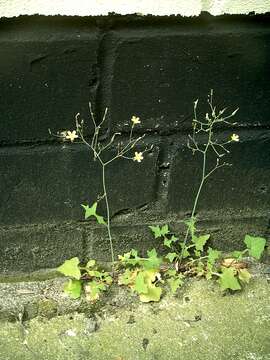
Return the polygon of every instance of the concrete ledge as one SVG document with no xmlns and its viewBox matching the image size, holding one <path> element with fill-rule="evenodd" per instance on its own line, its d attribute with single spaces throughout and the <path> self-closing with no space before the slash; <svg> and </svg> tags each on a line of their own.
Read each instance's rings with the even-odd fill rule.
<svg viewBox="0 0 270 360">
<path fill-rule="evenodd" d="M 195 360 L 216 359 L 257 359 L 268 360 L 270 355 L 269 339 L 270 323 L 269 312 L 270 314 L 269 301 L 270 291 L 268 274 L 262 276 L 257 274 L 243 291 L 224 295 L 213 281 L 188 280 L 178 292 L 176 298 L 166 294 L 159 303 L 149 304 L 140 304 L 137 298 L 127 290 L 119 289 L 105 295 L 103 300 L 91 306 L 79 301 L 72 301 L 65 298 L 61 292 L 62 281 L 53 281 L 41 283 L 0 284 L 1 298 L 0 357 L 6 360 L 26 360 L 41 359 L 52 360 L 59 359 L 63 360 L 92 359 L 99 360 L 116 359 L 135 360 L 163 359 L 178 360 L 180 354 L 185 359 Z M 6 320 L 21 320 L 10 324 Z M 76 310 L 84 314 L 70 314 Z"/>
</svg>

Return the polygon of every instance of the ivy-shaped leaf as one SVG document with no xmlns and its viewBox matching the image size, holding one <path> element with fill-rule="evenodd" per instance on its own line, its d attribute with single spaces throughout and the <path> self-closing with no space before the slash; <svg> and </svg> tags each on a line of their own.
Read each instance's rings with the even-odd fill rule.
<svg viewBox="0 0 270 360">
<path fill-rule="evenodd" d="M 140 301 L 145 302 L 149 302 L 153 301 L 156 302 L 160 300 L 161 292 L 162 294 L 162 288 L 158 287 L 153 283 L 159 274 L 157 271 L 153 270 L 146 270 L 142 272 L 141 273 L 144 279 L 144 283 L 146 284 L 147 288 L 147 292 L 145 293 L 139 293 Z"/>
<path fill-rule="evenodd" d="M 164 240 L 164 246 L 171 248 L 171 244 L 177 242 L 179 239 L 173 235 L 172 236 L 169 240 L 165 235 Z"/>
<path fill-rule="evenodd" d="M 250 256 L 257 258 L 255 259 L 260 259 L 261 256 L 264 250 L 266 243 L 266 239 L 259 237 L 255 237 L 248 235 L 246 235 L 244 241 L 244 242 L 247 246 Z"/>
<path fill-rule="evenodd" d="M 143 267 L 147 269 L 157 269 L 159 268 L 162 261 L 161 259 L 157 257 L 157 253 L 155 249 L 150 250 L 152 251 L 147 251 L 148 259 L 143 263 Z"/>
<path fill-rule="evenodd" d="M 80 262 L 78 258 L 76 257 L 73 258 L 68 260 L 67 260 L 60 266 L 57 268 L 57 272 L 58 271 L 66 276 L 67 276 L 80 280 L 81 276 L 81 272 L 79 266 L 78 266 Z"/>
<path fill-rule="evenodd" d="M 206 234 L 208 235 L 202 235 L 198 237 L 194 235 L 192 238 L 192 241 L 195 245 L 196 250 L 199 251 L 203 251 L 204 246 L 210 237 L 210 234 Z"/>
<path fill-rule="evenodd" d="M 149 227 L 152 231 L 154 235 L 155 239 L 156 238 L 162 237 L 168 234 L 169 232 L 169 230 L 168 225 L 165 225 L 161 227 L 157 226 L 149 226 Z"/>
<path fill-rule="evenodd" d="M 133 273 L 135 272 L 129 269 L 126 269 L 123 274 L 121 274 L 118 278 L 118 284 L 121 285 L 128 285 L 132 283 L 135 280 L 137 272 L 137 270 L 135 274 Z"/>
<path fill-rule="evenodd" d="M 141 302 L 156 302 L 160 301 L 161 293 L 162 295 L 162 289 L 159 287 L 154 286 L 156 285 L 152 285 L 148 287 L 148 292 L 145 294 L 140 294 L 140 296 L 139 297 Z"/>
<path fill-rule="evenodd" d="M 179 275 L 175 277 L 171 277 L 167 280 L 173 294 L 175 294 L 177 290 L 177 289 L 181 287 L 183 283 L 183 277 L 180 273 Z"/>
<path fill-rule="evenodd" d="M 145 282 L 145 272 L 139 272 L 136 278 L 134 288 L 135 291 L 140 294 L 147 294 L 148 292 L 148 287 L 146 283 Z"/>
<path fill-rule="evenodd" d="M 189 253 L 188 249 L 186 245 L 183 244 L 185 243 L 180 243 L 180 245 L 182 249 L 182 256 L 184 259 L 190 256 L 190 251 Z"/>
<path fill-rule="evenodd" d="M 221 268 L 222 272 L 219 279 L 219 282 L 222 290 L 228 289 L 235 290 L 240 290 L 241 288 L 241 287 L 235 275 L 235 269 L 230 267 L 229 268 L 223 267 Z"/>
<path fill-rule="evenodd" d="M 207 252 L 208 254 L 208 263 L 214 264 L 219 258 L 221 255 L 221 251 L 216 250 L 211 248 L 212 247 L 209 247 Z"/>
<path fill-rule="evenodd" d="M 189 219 L 184 221 L 184 222 L 187 226 L 190 232 L 192 239 L 196 231 L 196 219 L 197 218 L 193 217 Z"/>
<path fill-rule="evenodd" d="M 172 263 L 177 256 L 177 253 L 173 252 L 168 253 L 165 257 L 166 258 Z"/>
<path fill-rule="evenodd" d="M 85 212 L 85 219 L 87 219 L 92 216 L 94 216 L 99 224 L 107 225 L 103 217 L 97 214 L 96 212 L 97 206 L 97 202 L 95 202 L 90 208 L 89 205 L 80 205 L 84 208 Z"/>
<path fill-rule="evenodd" d="M 90 268 L 95 266 L 96 262 L 95 260 L 89 260 L 86 265 L 86 268 Z"/>
<path fill-rule="evenodd" d="M 82 284 L 80 280 L 78 280 L 70 279 L 64 286 L 64 292 L 73 299 L 76 299 L 80 297 L 81 296 Z"/>
</svg>

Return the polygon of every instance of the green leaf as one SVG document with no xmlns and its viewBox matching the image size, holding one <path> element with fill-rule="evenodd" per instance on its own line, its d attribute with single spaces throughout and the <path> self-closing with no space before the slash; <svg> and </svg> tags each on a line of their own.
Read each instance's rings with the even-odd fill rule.
<svg viewBox="0 0 270 360">
<path fill-rule="evenodd" d="M 198 261 L 196 268 L 195 267 L 198 276 L 201 276 L 205 274 L 205 265 L 202 261 Z"/>
<path fill-rule="evenodd" d="M 243 257 L 243 251 L 233 251 L 231 254 L 232 257 L 238 260 L 241 260 Z"/>
<path fill-rule="evenodd" d="M 251 275 L 247 269 L 240 269 L 238 275 L 239 279 L 244 282 L 247 283 L 249 283 L 251 276 Z"/>
<path fill-rule="evenodd" d="M 87 272 L 89 276 L 93 277 L 100 278 L 102 277 L 102 273 L 100 271 L 96 270 L 88 270 Z"/>
<path fill-rule="evenodd" d="M 92 205 L 92 207 L 87 206 L 89 205 L 81 205 L 85 210 L 85 219 L 87 219 L 92 216 L 94 216 L 99 224 L 107 225 L 103 217 L 99 215 L 96 214 L 97 204 L 97 202 L 96 202 Z"/>
<path fill-rule="evenodd" d="M 228 268 L 222 267 L 222 273 L 220 276 L 219 282 L 222 290 L 228 289 L 235 290 L 240 290 L 241 288 L 241 287 L 235 275 L 235 270 L 232 268 Z"/>
<path fill-rule="evenodd" d="M 140 263 L 140 259 L 137 255 L 137 250 L 132 249 L 130 252 L 126 253 L 122 256 L 120 255 L 118 256 L 119 260 L 125 264 L 126 265 L 136 265 Z"/>
<path fill-rule="evenodd" d="M 249 251 L 250 256 L 257 258 L 255 259 L 260 259 L 261 256 L 264 250 L 266 243 L 266 239 L 259 237 L 255 237 L 248 235 L 246 235 L 244 241 L 245 245 L 246 244 Z"/>
<path fill-rule="evenodd" d="M 74 278 L 78 280 L 81 278 L 81 272 L 79 266 L 78 266 L 80 262 L 77 256 L 73 258 L 65 261 L 62 265 L 57 268 L 57 272 L 58 271 L 66 276 L 69 276 Z"/>
<path fill-rule="evenodd" d="M 180 243 L 180 245 L 182 249 L 182 257 L 185 258 L 189 257 L 190 256 L 190 252 L 188 250 L 186 245 L 183 244 L 185 243 Z"/>
<path fill-rule="evenodd" d="M 176 275 L 177 273 L 178 272 L 174 269 L 168 269 L 165 273 L 167 276 L 172 277 Z"/>
<path fill-rule="evenodd" d="M 89 260 L 86 265 L 86 268 L 90 268 L 94 266 L 95 266 L 96 262 L 95 260 Z"/>
<path fill-rule="evenodd" d="M 123 274 L 120 275 L 118 279 L 119 286 L 120 285 L 129 285 L 134 279 L 133 273 L 135 273 L 130 270 L 131 269 L 126 269 Z"/>
<path fill-rule="evenodd" d="M 70 279 L 64 286 L 64 292 L 68 295 L 73 299 L 76 299 L 80 297 L 81 296 L 82 284 L 80 280 L 78 280 Z"/>
<path fill-rule="evenodd" d="M 113 279 L 112 278 L 109 274 L 108 276 L 106 272 L 106 275 L 104 279 L 105 282 L 107 282 L 105 283 L 109 285 L 112 284 Z"/>
<path fill-rule="evenodd" d="M 100 216 L 96 214 L 95 216 L 98 223 L 100 224 L 107 225 L 107 224 L 102 216 Z"/>
<path fill-rule="evenodd" d="M 140 301 L 143 302 L 156 302 L 160 301 L 160 296 L 161 298 L 162 289 L 159 287 L 155 287 L 157 286 L 153 285 L 148 288 L 148 292 L 145 294 L 140 294 Z"/>
<path fill-rule="evenodd" d="M 147 251 L 148 258 L 147 261 L 143 262 L 143 266 L 148 269 L 158 269 L 160 266 L 162 260 L 161 259 L 157 257 L 157 253 L 155 249 L 150 250 L 152 251 Z"/>
<path fill-rule="evenodd" d="M 192 239 L 196 231 L 196 219 L 197 218 L 193 217 L 189 219 L 184 221 L 184 222 L 187 226 L 191 234 Z"/>
<path fill-rule="evenodd" d="M 146 283 L 145 282 L 145 273 L 143 272 L 139 272 L 136 278 L 135 283 L 134 290 L 138 292 L 140 294 L 147 294 L 148 292 L 148 288 Z"/>
<path fill-rule="evenodd" d="M 194 235 L 192 238 L 192 242 L 194 243 L 197 251 L 203 251 L 204 246 L 209 238 L 210 238 L 210 234 L 206 234 L 208 235 L 202 235 L 198 237 Z"/>
<path fill-rule="evenodd" d="M 140 300 L 140 301 L 145 302 L 149 302 L 153 301 L 156 302 L 160 300 L 161 292 L 162 294 L 162 289 L 154 284 L 152 283 L 155 281 L 156 277 L 159 273 L 157 271 L 153 270 L 146 270 L 141 273 L 144 278 L 144 283 L 145 283 L 147 287 L 147 291 L 148 292 L 139 294 Z"/>
<path fill-rule="evenodd" d="M 170 248 L 171 248 L 171 244 L 174 242 L 177 242 L 179 239 L 173 235 L 172 236 L 169 240 L 167 237 L 164 237 L 164 245 Z"/>
<path fill-rule="evenodd" d="M 159 226 L 149 226 L 150 230 L 151 229 L 153 233 L 155 238 L 158 238 L 164 236 L 169 233 L 168 225 L 165 225 L 160 228 Z"/>
<path fill-rule="evenodd" d="M 174 253 L 169 253 L 164 257 L 166 258 L 172 263 L 177 256 L 177 253 L 173 252 Z"/>
<path fill-rule="evenodd" d="M 89 205 L 85 205 L 81 204 L 81 205 L 85 210 L 85 219 L 87 219 L 92 216 L 96 216 L 97 202 L 95 202 L 90 208 Z"/>
<path fill-rule="evenodd" d="M 85 289 L 86 299 L 90 301 L 94 301 L 99 299 L 100 292 L 101 290 L 98 282 L 93 280 L 93 281 L 88 282 L 86 286 L 85 284 Z"/>
<path fill-rule="evenodd" d="M 132 249 L 130 253 L 130 255 L 136 258 L 138 257 L 138 251 L 134 249 Z"/>
<path fill-rule="evenodd" d="M 172 277 L 167 280 L 170 286 L 172 293 L 175 294 L 178 288 L 182 286 L 183 282 L 183 276 L 180 275 L 176 277 Z"/>
<path fill-rule="evenodd" d="M 196 250 L 195 249 L 194 254 L 197 258 L 201 256 L 201 251 Z"/>
<path fill-rule="evenodd" d="M 208 263 L 213 265 L 216 261 L 217 260 L 218 260 L 221 255 L 221 251 L 216 250 L 211 248 L 210 246 L 208 249 Z"/>
</svg>

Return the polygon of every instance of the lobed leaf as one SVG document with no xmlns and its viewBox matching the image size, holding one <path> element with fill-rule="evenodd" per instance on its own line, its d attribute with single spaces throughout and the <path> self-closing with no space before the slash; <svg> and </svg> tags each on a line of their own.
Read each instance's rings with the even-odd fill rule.
<svg viewBox="0 0 270 360">
<path fill-rule="evenodd" d="M 264 250 L 266 243 L 266 239 L 259 237 L 255 237 L 248 235 L 246 235 L 244 241 L 248 249 L 250 256 L 257 258 L 255 259 L 260 259 L 261 256 Z"/>
<path fill-rule="evenodd" d="M 149 227 L 152 231 L 154 235 L 155 238 L 163 237 L 167 234 L 169 233 L 169 229 L 167 224 L 161 227 L 157 226 L 149 226 Z"/>
<path fill-rule="evenodd" d="M 81 272 L 79 266 L 78 266 L 80 262 L 78 258 L 79 257 L 74 257 L 74 258 L 67 260 L 60 266 L 57 268 L 57 272 L 58 271 L 66 276 L 69 276 L 74 278 L 78 280 L 81 278 Z"/>
<path fill-rule="evenodd" d="M 231 268 L 222 267 L 222 272 L 220 276 L 219 282 L 222 290 L 230 289 L 233 290 L 240 290 L 241 288 L 241 287 L 235 275 L 235 269 Z"/>
<path fill-rule="evenodd" d="M 64 286 L 64 292 L 73 299 L 76 299 L 80 297 L 81 296 L 82 284 L 80 280 L 78 280 L 70 279 Z"/>
<path fill-rule="evenodd" d="M 192 237 L 192 241 L 195 245 L 196 250 L 199 251 L 203 251 L 204 246 L 210 237 L 210 234 L 206 234 L 208 235 L 202 235 L 198 237 L 195 235 Z"/>
</svg>

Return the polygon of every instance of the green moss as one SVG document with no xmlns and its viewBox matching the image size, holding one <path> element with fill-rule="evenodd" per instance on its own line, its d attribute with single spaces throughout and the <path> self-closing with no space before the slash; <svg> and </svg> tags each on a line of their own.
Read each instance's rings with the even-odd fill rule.
<svg viewBox="0 0 270 360">
<path fill-rule="evenodd" d="M 213 282 L 200 281 L 194 280 L 188 281 L 179 293 L 177 297 L 165 296 L 160 303 L 148 304 L 133 303 L 133 306 L 115 307 L 113 312 L 111 306 L 105 303 L 96 319 L 90 318 L 84 314 L 58 316 L 48 320 L 44 318 L 35 318 L 25 324 L 28 332 L 25 339 L 19 323 L 3 323 L 0 329 L 0 359 L 11 360 L 45 359 L 50 360 L 76 360 L 80 359 L 95 360 L 121 359 L 128 360 L 158 360 L 168 359 L 173 360 L 186 359 L 207 360 L 211 359 L 226 360 L 241 360 L 245 359 L 268 360 L 270 356 L 270 345 L 269 341 L 270 325 L 270 290 L 268 278 L 255 278 L 243 291 L 232 294 L 223 294 Z M 44 308 L 51 310 L 51 304 L 45 303 Z"/>
<path fill-rule="evenodd" d="M 38 312 L 39 316 L 45 317 L 45 318 L 49 319 L 57 315 L 58 309 L 58 305 L 56 301 L 52 299 L 43 299 L 38 302 Z"/>
</svg>

